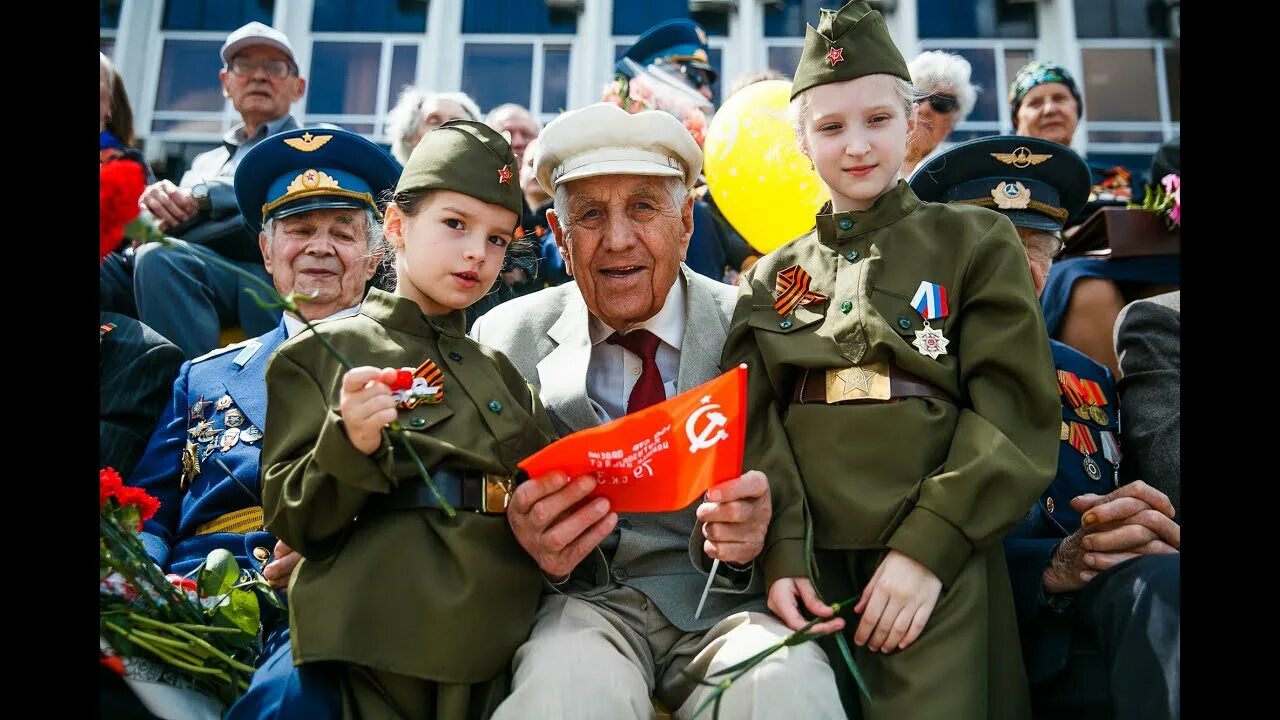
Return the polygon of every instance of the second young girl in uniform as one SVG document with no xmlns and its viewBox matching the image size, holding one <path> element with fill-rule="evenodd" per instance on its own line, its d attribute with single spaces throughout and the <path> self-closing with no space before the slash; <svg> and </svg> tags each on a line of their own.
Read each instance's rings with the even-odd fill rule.
<svg viewBox="0 0 1280 720">
<path fill-rule="evenodd" d="M 822 13 L 817 30 L 810 26 L 791 92 L 799 142 L 831 196 L 812 232 L 769 253 L 745 275 L 722 364 L 749 364 L 748 440 L 744 466 L 764 469 L 773 486 L 775 509 L 764 556 L 770 608 L 794 629 L 803 625 L 802 610 L 830 617 L 826 603 L 861 595 L 844 630 L 871 696 L 858 698 L 845 671 L 844 701 L 852 714 L 873 718 L 1023 718 L 1030 712 L 1007 571 L 1000 541 L 1054 477 L 1060 419 L 1052 360 L 1020 240 L 1006 216 L 980 207 L 922 203 L 900 178 L 917 92 L 880 15 L 860 0 Z M 1011 186 L 1000 202 L 1035 202 Z M 845 666 L 834 642 L 827 643 L 834 668 Z"/>
<path fill-rule="evenodd" d="M 465 338 L 463 310 L 493 287 L 521 213 L 516 161 L 508 143 L 484 124 L 454 120 L 429 133 L 411 155 L 385 214 L 385 236 L 396 257 L 396 292 L 370 289 L 357 315 L 323 323 L 283 344 L 269 366 L 266 383 L 273 422 L 262 447 L 263 493 L 268 529 L 304 556 L 290 586 L 291 631 L 295 663 L 334 663 L 346 718 L 486 718 L 505 692 L 509 659 L 529 632 L 542 585 L 539 569 L 514 538 L 503 513 L 517 462 L 546 445 L 556 435 L 536 396 L 504 355 Z M 410 444 L 457 515 L 449 518 L 402 447 L 385 439 L 385 427 L 394 420 L 405 429 Z M 355 366 L 348 371 L 324 346 L 325 340 Z M 315 174 L 299 182 L 341 182 Z"/>
</svg>

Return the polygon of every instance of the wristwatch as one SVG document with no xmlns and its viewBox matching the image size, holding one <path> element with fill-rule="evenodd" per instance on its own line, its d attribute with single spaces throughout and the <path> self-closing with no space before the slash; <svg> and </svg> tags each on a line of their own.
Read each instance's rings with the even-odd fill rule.
<svg viewBox="0 0 1280 720">
<path fill-rule="evenodd" d="M 197 204 L 199 211 L 207 213 L 211 208 L 211 202 L 209 198 L 209 186 L 203 183 L 194 186 L 191 191 L 191 195 Z"/>
</svg>

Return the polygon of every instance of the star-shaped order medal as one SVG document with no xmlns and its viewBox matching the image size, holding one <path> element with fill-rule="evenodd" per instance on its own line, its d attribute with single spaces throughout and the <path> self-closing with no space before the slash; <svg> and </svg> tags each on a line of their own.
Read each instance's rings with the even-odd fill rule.
<svg viewBox="0 0 1280 720">
<path fill-rule="evenodd" d="M 190 486 L 195 477 L 199 475 L 201 471 L 197 448 L 195 444 L 188 441 L 185 446 L 181 459 L 182 471 L 180 482 L 180 490 L 184 490 Z"/>
<path fill-rule="evenodd" d="M 916 331 L 916 337 L 912 342 L 922 355 L 927 355 L 933 359 L 937 359 L 939 355 L 947 354 L 946 348 L 950 341 L 944 337 L 941 331 L 930 327 L 929 322 L 925 321 L 923 330 Z"/>
</svg>

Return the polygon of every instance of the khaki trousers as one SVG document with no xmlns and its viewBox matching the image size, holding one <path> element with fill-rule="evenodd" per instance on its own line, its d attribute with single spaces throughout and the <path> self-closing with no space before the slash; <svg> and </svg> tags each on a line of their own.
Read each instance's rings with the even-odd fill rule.
<svg viewBox="0 0 1280 720">
<path fill-rule="evenodd" d="M 621 585 L 587 600 L 563 595 L 544 596 L 529 640 L 518 649 L 513 662 L 514 676 L 512 693 L 493 715 L 494 720 L 555 718 L 592 720 L 654 717 L 651 695 L 674 709 L 674 718 L 690 719 L 711 690 L 683 676 L 683 670 L 699 678 L 731 666 L 778 642 L 791 632 L 772 615 L 744 611 L 725 618 L 705 632 L 689 633 L 671 624 L 643 593 Z M 805 718 L 815 720 L 844 718 L 832 670 L 821 648 L 812 642 L 780 650 L 733 685 L 723 696 L 720 717 L 727 719 Z M 711 718 L 710 708 L 700 717 Z"/>
</svg>

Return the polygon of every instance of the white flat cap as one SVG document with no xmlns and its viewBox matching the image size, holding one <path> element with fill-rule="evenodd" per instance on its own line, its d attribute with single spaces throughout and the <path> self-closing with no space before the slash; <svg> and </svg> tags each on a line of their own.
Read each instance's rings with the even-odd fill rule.
<svg viewBox="0 0 1280 720">
<path fill-rule="evenodd" d="M 537 178 L 545 191 L 552 194 L 559 184 L 577 179 L 603 175 L 637 175 L 683 177 L 685 186 L 691 189 L 702 168 L 703 154 L 686 128 L 672 114 L 653 110 L 632 114 L 611 103 L 602 102 L 559 115 L 548 124 L 539 136 L 535 164 Z"/>
<path fill-rule="evenodd" d="M 296 69 L 297 64 L 293 49 L 287 36 L 278 30 L 257 21 L 252 21 L 232 32 L 227 38 L 221 49 L 221 57 L 225 65 L 229 65 L 233 57 L 244 48 L 256 45 L 265 45 L 273 47 L 284 53 Z"/>
</svg>

